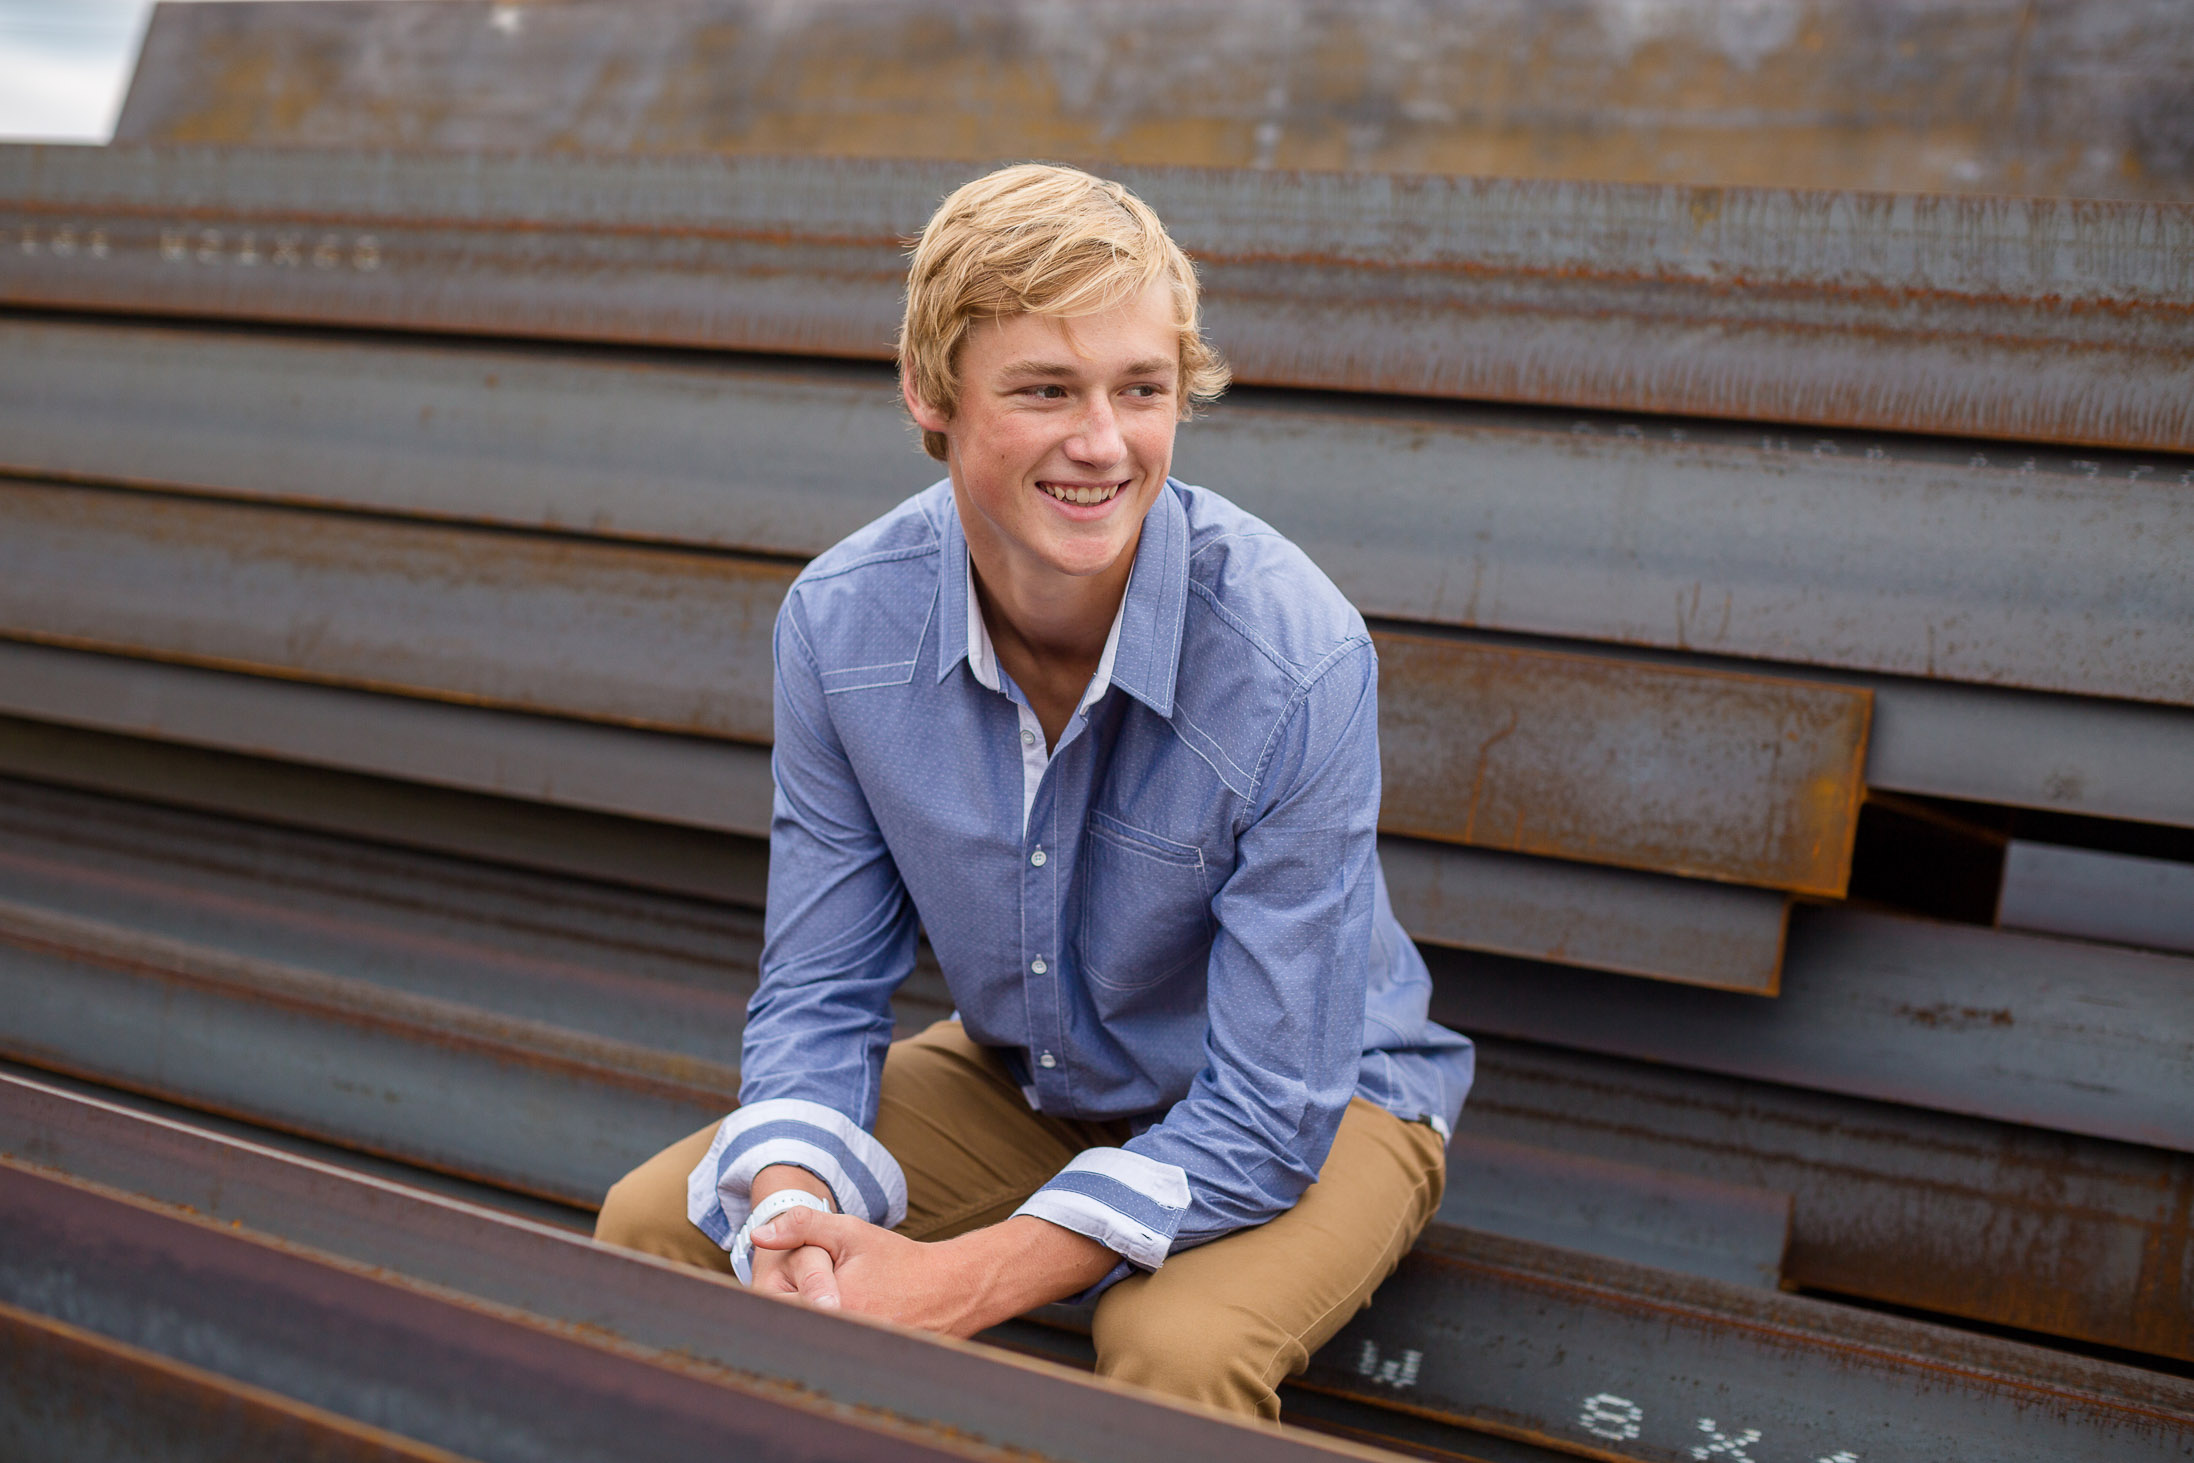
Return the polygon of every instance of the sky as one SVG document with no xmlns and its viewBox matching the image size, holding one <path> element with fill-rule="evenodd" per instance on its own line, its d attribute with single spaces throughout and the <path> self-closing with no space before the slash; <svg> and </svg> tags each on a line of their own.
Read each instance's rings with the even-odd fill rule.
<svg viewBox="0 0 2194 1463">
<path fill-rule="evenodd" d="M 0 141 L 53 140 L 105 142 L 112 133 L 152 0 L 0 0 Z"/>
</svg>

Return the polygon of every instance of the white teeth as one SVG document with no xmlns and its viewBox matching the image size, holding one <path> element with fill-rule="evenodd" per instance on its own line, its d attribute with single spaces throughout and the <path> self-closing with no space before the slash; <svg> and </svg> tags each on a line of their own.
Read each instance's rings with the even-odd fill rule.
<svg viewBox="0 0 2194 1463">
<path fill-rule="evenodd" d="M 1118 483 L 1095 487 L 1070 487 L 1045 483 L 1040 485 L 1046 492 L 1063 501 L 1084 506 L 1097 504 L 1108 500 L 1118 492 Z"/>
</svg>

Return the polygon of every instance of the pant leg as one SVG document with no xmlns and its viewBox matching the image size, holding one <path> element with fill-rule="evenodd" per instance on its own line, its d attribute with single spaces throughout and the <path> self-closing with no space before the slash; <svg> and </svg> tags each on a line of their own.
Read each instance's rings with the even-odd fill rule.
<svg viewBox="0 0 2194 1463">
<path fill-rule="evenodd" d="M 1319 1178 L 1294 1208 L 1268 1222 L 1174 1255 L 1157 1271 L 1126 1278 L 1100 1298 L 1093 1321 L 1099 1374 L 1269 1421 L 1280 1416 L 1276 1388 L 1368 1303 L 1437 1210 L 1444 1182 L 1444 1145 L 1433 1128 L 1404 1121 L 1359 1098 L 1350 1104 Z"/>
<path fill-rule="evenodd" d="M 967 1038 L 957 1022 L 938 1022 L 917 1036 L 893 1043 L 885 1058 L 875 1136 L 900 1164 L 908 1181 L 909 1213 L 899 1232 L 920 1240 L 941 1239 L 1002 1220 L 1083 1148 L 1118 1144 L 1127 1136 L 1123 1126 L 1070 1122 L 1034 1113 L 997 1059 Z M 687 1178 L 707 1152 L 718 1126 L 713 1124 L 650 1158 L 614 1185 L 605 1199 L 594 1234 L 600 1241 L 729 1274 L 729 1257 L 686 1218 Z"/>
<path fill-rule="evenodd" d="M 659 1152 L 614 1184 L 604 1199 L 593 1237 L 600 1241 L 725 1274 L 732 1273 L 729 1255 L 687 1218 L 687 1187 L 689 1174 L 704 1159 L 720 1124 L 712 1124 Z"/>
</svg>

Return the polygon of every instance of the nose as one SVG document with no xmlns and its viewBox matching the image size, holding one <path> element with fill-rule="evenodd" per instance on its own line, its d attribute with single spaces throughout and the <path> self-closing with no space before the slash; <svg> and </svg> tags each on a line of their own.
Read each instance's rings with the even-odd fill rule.
<svg viewBox="0 0 2194 1463">
<path fill-rule="evenodd" d="M 1124 454 L 1124 445 L 1113 404 L 1108 397 L 1100 395 L 1092 398 L 1078 415 L 1071 435 L 1063 445 L 1067 455 L 1076 462 L 1099 468 L 1107 468 L 1119 462 Z"/>
</svg>

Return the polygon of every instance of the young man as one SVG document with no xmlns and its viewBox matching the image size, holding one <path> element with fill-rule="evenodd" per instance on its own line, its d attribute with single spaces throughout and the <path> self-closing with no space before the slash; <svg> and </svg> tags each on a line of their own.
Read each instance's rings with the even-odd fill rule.
<svg viewBox="0 0 2194 1463">
<path fill-rule="evenodd" d="M 951 476 L 817 558 L 791 589 L 776 629 L 775 801 L 762 984 L 748 1010 L 739 1111 L 654 1158 L 610 1191 L 597 1232 L 603 1240 L 725 1270 L 774 1293 L 964 1337 L 1044 1303 L 1092 1293 L 1100 1373 L 1268 1420 L 1279 1415 L 1275 1387 L 1366 1303 L 1438 1207 L 1446 1136 L 1472 1078 L 1470 1043 L 1427 1021 L 1428 974 L 1390 910 L 1377 859 L 1376 659 L 1360 616 L 1295 546 L 1221 497 L 1168 478 L 1177 421 L 1225 387 L 1225 369 L 1200 336 L 1194 271 L 1150 209 L 1119 186 L 1069 169 L 1021 165 L 969 183 L 945 201 L 914 248 L 900 354 L 906 408 Z M 889 998 L 913 966 L 919 922 L 958 1005 L 956 1018 L 893 1045 Z"/>
</svg>

